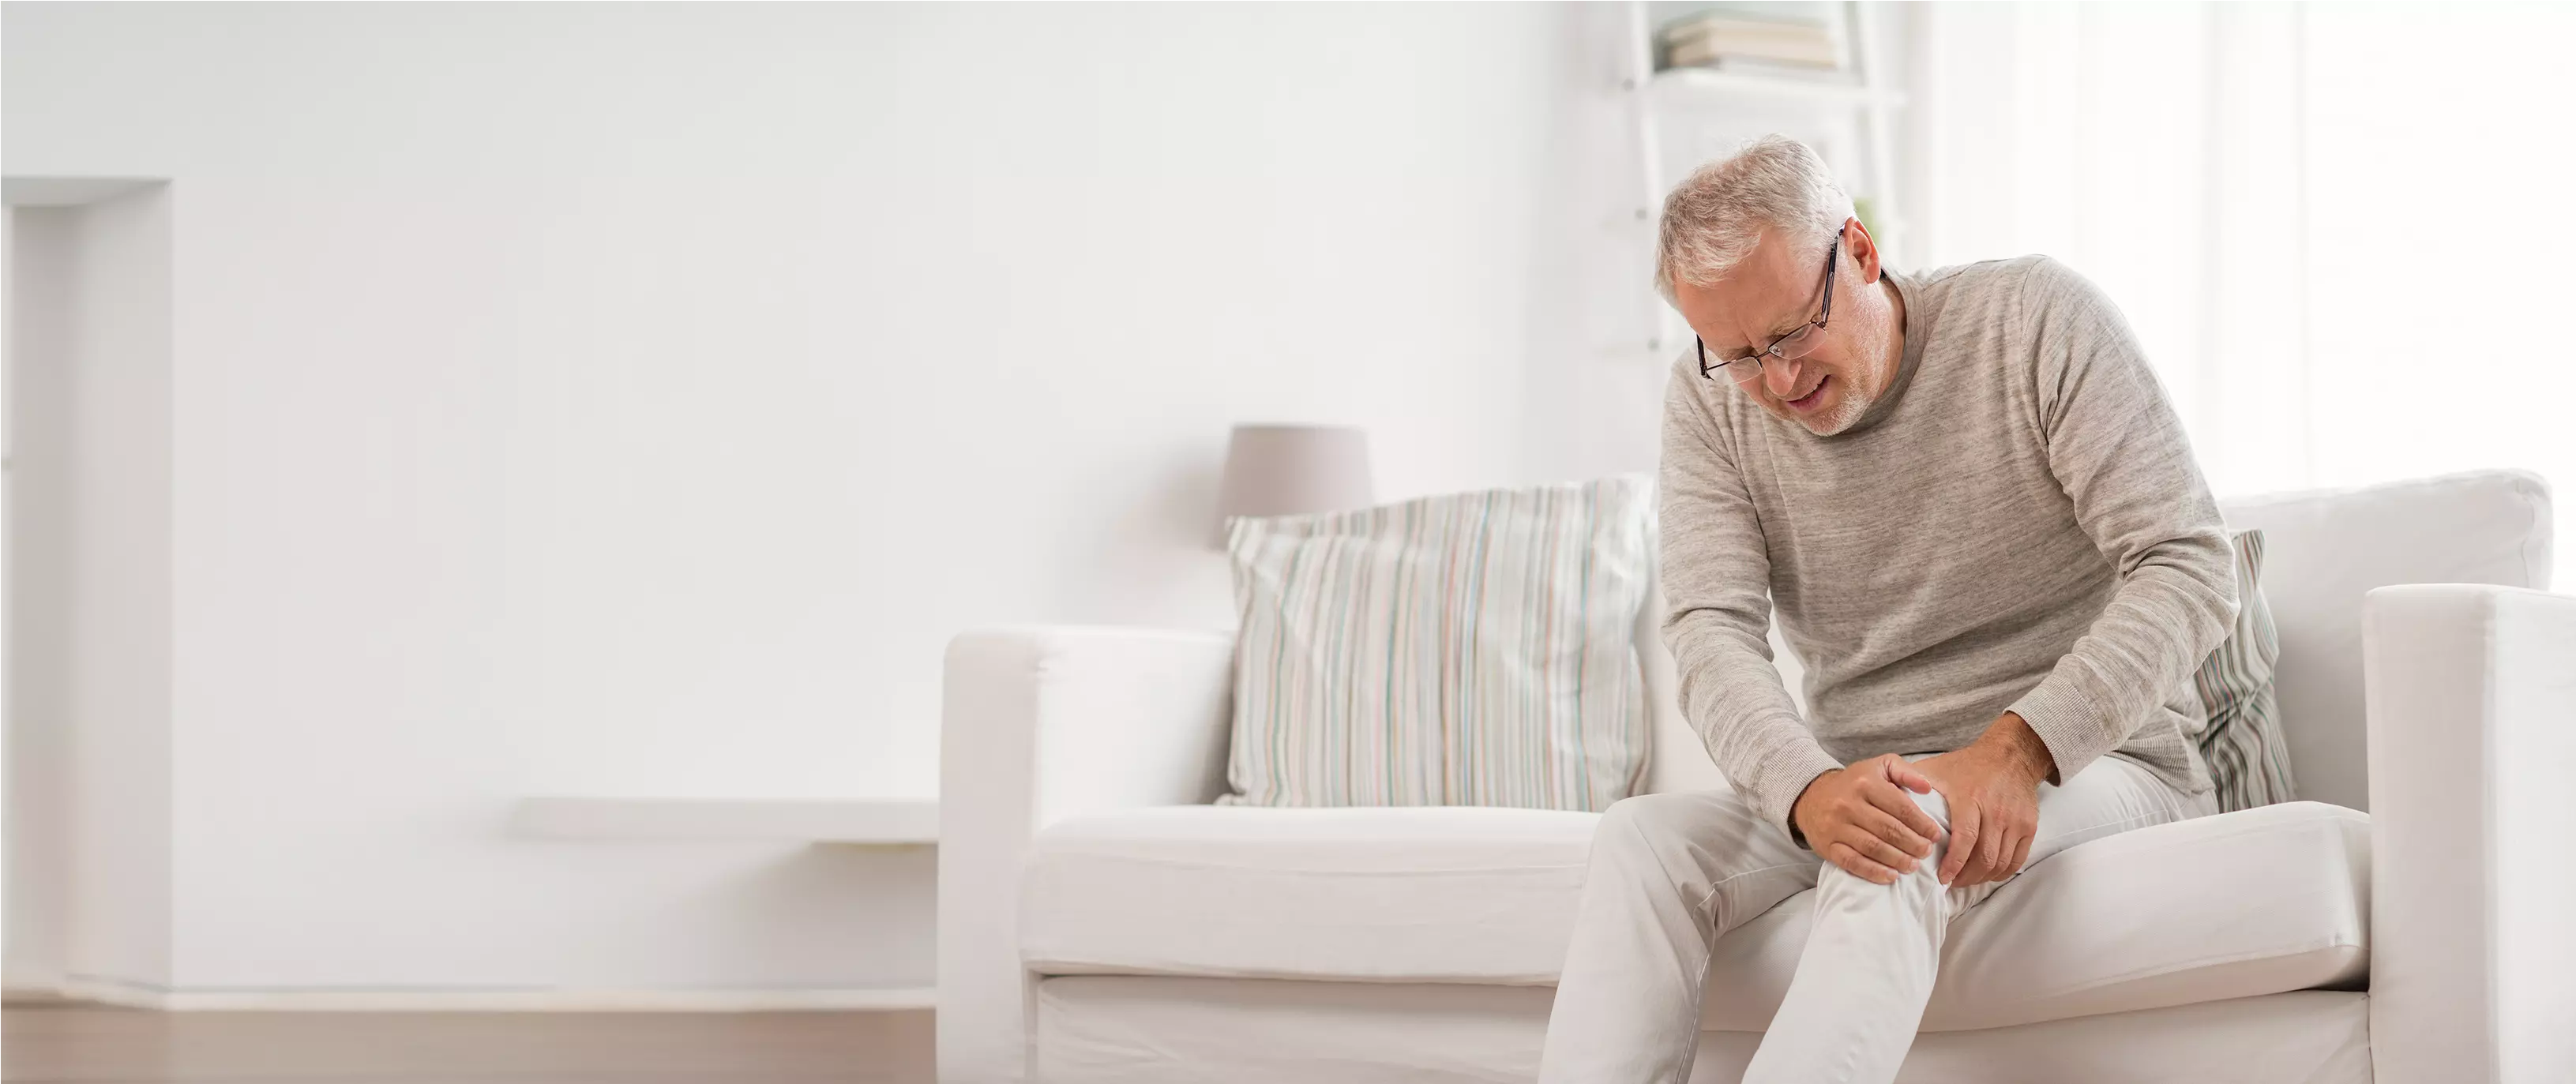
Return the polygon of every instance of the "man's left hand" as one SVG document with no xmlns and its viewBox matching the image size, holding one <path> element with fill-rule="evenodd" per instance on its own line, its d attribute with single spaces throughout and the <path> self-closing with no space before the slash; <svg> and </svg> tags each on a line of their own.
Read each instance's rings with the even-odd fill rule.
<svg viewBox="0 0 2576 1084">
<path fill-rule="evenodd" d="M 2019 715 L 2007 711 L 1965 748 L 1916 761 L 1910 767 L 1930 781 L 1947 802 L 1950 818 L 1948 849 L 1938 872 L 1942 884 L 1959 887 L 2006 879 L 2018 872 L 2027 856 L 2037 819 L 2037 786 L 2050 776 L 2054 762 L 2044 744 Z"/>
</svg>

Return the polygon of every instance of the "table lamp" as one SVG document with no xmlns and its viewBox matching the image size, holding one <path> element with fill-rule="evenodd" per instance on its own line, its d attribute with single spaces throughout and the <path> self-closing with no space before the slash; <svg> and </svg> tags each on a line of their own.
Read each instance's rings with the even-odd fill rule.
<svg viewBox="0 0 2576 1084">
<path fill-rule="evenodd" d="M 1375 504 L 1365 430 L 1353 426 L 1265 425 L 1236 425 L 1232 431 L 1220 491 L 1214 548 L 1225 549 L 1229 516 L 1272 516 L 1362 508 Z"/>
</svg>

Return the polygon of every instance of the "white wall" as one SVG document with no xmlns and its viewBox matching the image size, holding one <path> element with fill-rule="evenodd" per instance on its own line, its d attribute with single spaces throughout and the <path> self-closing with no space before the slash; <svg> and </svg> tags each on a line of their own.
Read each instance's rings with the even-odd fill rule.
<svg viewBox="0 0 2576 1084">
<path fill-rule="evenodd" d="M 510 802 L 527 793 L 896 796 L 931 790 L 941 648 L 961 629 L 1016 620 L 1211 625 L 1232 620 L 1222 557 L 1200 549 L 1230 422 L 1318 420 L 1368 425 L 1386 498 L 1550 477 L 1569 464 L 1523 417 L 1582 425 L 1524 397 L 1531 375 L 1609 340 L 1564 279 L 1639 248 L 1586 194 L 1597 180 L 1560 131 L 1599 106 L 1597 14 L 1549 6 L 10 5 L 0 11 L 6 174 L 165 177 L 172 248 L 173 927 L 168 984 L 189 990 L 920 986 L 930 981 L 930 856 L 726 845 L 537 844 L 503 834 Z"/>
</svg>

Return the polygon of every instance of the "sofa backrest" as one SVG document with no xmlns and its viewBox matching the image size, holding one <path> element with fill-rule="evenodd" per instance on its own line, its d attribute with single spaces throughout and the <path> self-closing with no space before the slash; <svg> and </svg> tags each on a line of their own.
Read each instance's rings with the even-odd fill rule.
<svg viewBox="0 0 2576 1084">
<path fill-rule="evenodd" d="M 2265 558 L 2260 586 L 2273 614 L 2281 645 L 2274 687 L 2300 797 L 2368 810 L 2361 621 L 2363 597 L 2371 588 L 2404 583 L 2478 583 L 2546 590 L 2550 587 L 2551 515 L 2548 487 L 2538 475 L 2519 471 L 2481 471 L 2349 489 L 2266 495 L 2220 502 L 2229 527 L 2264 530 Z"/>
<path fill-rule="evenodd" d="M 2269 494 L 2221 500 L 2221 513 L 2232 528 L 2261 528 L 2265 533 L 2264 596 L 2273 614 L 2281 646 L 2275 689 L 2300 797 L 2367 810 L 2361 637 L 2361 600 L 2372 588 L 2399 583 L 2482 583 L 2546 590 L 2550 587 L 2551 514 L 2548 487 L 2538 475 L 2521 471 L 2479 471 L 2356 488 Z M 1725 785 L 1679 708 L 1672 659 L 1659 634 L 1664 602 L 1658 582 L 1637 625 L 1637 640 L 1654 727 L 1654 757 L 1646 789 L 1658 792 Z M 1784 682 L 1803 713 L 1803 672 L 1774 627 L 1770 642 Z"/>
</svg>

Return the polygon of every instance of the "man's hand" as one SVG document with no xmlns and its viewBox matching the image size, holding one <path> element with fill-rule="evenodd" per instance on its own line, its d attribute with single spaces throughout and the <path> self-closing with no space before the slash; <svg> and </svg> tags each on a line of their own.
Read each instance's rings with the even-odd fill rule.
<svg viewBox="0 0 2576 1084">
<path fill-rule="evenodd" d="M 1850 873 L 1878 884 L 1891 884 L 1928 856 L 1942 833 L 1938 823 L 1904 792 L 1930 793 L 1936 784 L 1914 771 L 1902 757 L 1888 753 L 1818 776 L 1794 802 L 1790 817 L 1814 852 Z"/>
<path fill-rule="evenodd" d="M 1953 839 L 1939 871 L 1941 882 L 1956 887 L 2003 880 L 2019 872 L 2026 858 L 2037 821 L 2037 786 L 2049 778 L 2055 764 L 2044 744 L 2019 715 L 2006 711 L 1966 748 L 1913 762 L 1911 767 L 1941 792 L 1947 802 Z"/>
</svg>

